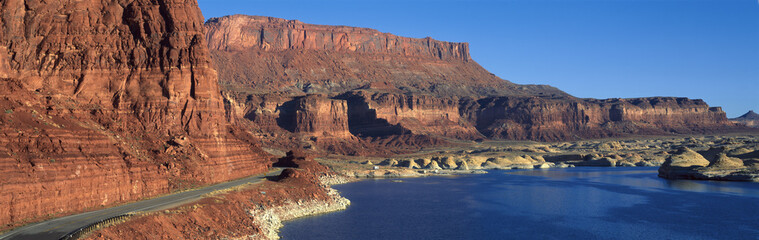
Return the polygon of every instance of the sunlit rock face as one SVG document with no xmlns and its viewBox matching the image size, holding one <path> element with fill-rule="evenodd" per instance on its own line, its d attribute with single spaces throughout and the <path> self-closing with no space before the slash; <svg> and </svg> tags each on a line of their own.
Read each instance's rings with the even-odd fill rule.
<svg viewBox="0 0 759 240">
<path fill-rule="evenodd" d="M 3 114 L 0 118 L 0 188 L 4 194 L 0 198 L 0 225 L 9 226 L 52 214 L 66 213 L 154 196 L 174 189 L 238 178 L 268 169 L 268 156 L 255 146 L 255 139 L 231 127 L 224 114 L 224 107 L 210 55 L 205 43 L 203 17 L 195 0 L 86 0 L 82 1 L 64 0 L 37 1 L 23 0 L 0 1 L 0 89 Z"/>
<path fill-rule="evenodd" d="M 320 94 L 332 100 L 344 100 L 347 106 L 347 120 L 350 134 L 365 139 L 390 138 L 394 136 L 432 136 L 471 140 L 484 138 L 550 141 L 641 134 L 702 133 L 734 128 L 720 108 L 711 108 L 701 100 L 663 97 L 630 99 L 578 99 L 550 86 L 513 84 L 488 72 L 470 58 L 467 43 L 450 43 L 427 38 L 423 39 L 407 38 L 364 28 L 307 24 L 298 21 L 267 17 L 236 15 L 211 19 L 205 23 L 207 42 L 219 71 L 222 90 L 234 96 L 248 112 L 247 116 L 274 116 L 254 118 L 256 122 L 268 129 L 275 122 L 290 132 L 314 135 L 314 126 L 311 130 L 295 129 L 301 119 L 281 116 L 294 106 L 287 101 L 309 94 Z M 322 129 L 335 129 L 337 135 L 346 136 L 342 119 L 316 124 Z M 341 107 L 334 115 L 343 116 Z M 326 119 L 336 119 L 325 114 Z"/>
<path fill-rule="evenodd" d="M 631 134 L 705 133 L 735 128 L 735 125 L 729 122 L 721 108 L 710 107 L 701 100 L 665 97 L 625 99 L 608 99 L 604 100 L 588 99 L 556 99 L 512 97 L 493 97 L 475 100 L 467 98 L 461 102 L 462 115 L 475 125 L 480 132 L 489 138 L 544 140 L 558 140 L 605 137 Z"/>
<path fill-rule="evenodd" d="M 264 90 L 273 91 L 319 93 L 342 92 L 362 88 L 401 89 L 405 91 L 449 96 L 454 95 L 567 95 L 551 86 L 517 85 L 498 78 L 470 59 L 468 43 L 456 43 L 440 41 L 429 38 L 418 39 L 402 37 L 365 28 L 306 24 L 298 21 L 267 17 L 235 15 L 211 19 L 206 22 L 207 42 L 219 70 L 222 85 L 237 89 L 242 88 L 255 92 Z"/>
</svg>

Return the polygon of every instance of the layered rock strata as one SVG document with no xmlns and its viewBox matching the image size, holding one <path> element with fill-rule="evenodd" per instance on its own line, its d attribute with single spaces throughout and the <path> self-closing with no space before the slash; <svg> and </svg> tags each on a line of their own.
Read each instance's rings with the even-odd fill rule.
<svg viewBox="0 0 759 240">
<path fill-rule="evenodd" d="M 270 147 L 282 149 L 297 148 L 303 148 L 315 151 L 352 155 L 382 154 L 387 152 L 375 145 L 366 142 L 351 133 L 349 127 L 347 102 L 343 100 L 330 98 L 322 95 L 293 96 L 289 97 L 276 94 L 267 94 L 263 95 L 250 95 L 238 108 L 242 110 L 240 115 L 252 124 L 247 129 L 254 129 L 254 133 L 263 140 L 264 144 Z"/>
<path fill-rule="evenodd" d="M 297 136 L 318 136 L 333 131 L 345 140 L 349 136 L 387 147 L 432 144 L 452 139 L 476 140 L 481 138 L 550 141 L 642 134 L 701 133 L 736 129 L 720 108 L 711 108 L 701 100 L 664 97 L 629 99 L 577 99 L 549 86 L 519 85 L 503 80 L 488 72 L 471 59 L 466 43 L 451 43 L 428 39 L 406 38 L 363 28 L 306 24 L 298 21 L 266 17 L 236 15 L 212 19 L 206 22 L 207 43 L 220 70 L 220 82 L 227 93 L 245 105 L 246 115 L 262 128 L 293 133 Z M 331 101 L 344 100 L 349 131 L 345 131 L 342 107 L 329 114 L 318 114 L 325 119 L 317 123 L 294 117 L 296 104 L 293 100 L 312 93 L 319 93 Z"/>
<path fill-rule="evenodd" d="M 460 117 L 457 98 L 443 98 L 426 95 L 408 95 L 393 93 L 375 93 L 368 91 L 352 91 L 338 97 L 348 101 L 348 113 L 351 131 L 360 136 L 374 136 L 397 135 L 408 133 L 416 135 L 427 135 L 451 137 L 461 139 L 475 139 L 481 137 L 475 128 Z"/>
<path fill-rule="evenodd" d="M 583 138 L 593 138 L 634 134 L 703 133 L 736 127 L 726 119 L 725 113 L 719 108 L 711 108 L 703 101 L 684 98 L 669 98 L 661 97 L 649 98 L 597 100 L 593 99 L 556 99 L 512 97 L 495 97 L 479 99 L 462 99 L 460 113 L 484 135 L 490 138 L 511 139 L 546 140 L 552 141 Z"/>
<path fill-rule="evenodd" d="M 342 92 L 364 87 L 397 88 L 412 92 L 432 92 L 438 95 L 524 95 L 567 96 L 562 92 L 549 86 L 516 85 L 496 77 L 470 59 L 468 43 L 455 43 L 439 41 L 429 38 L 420 39 L 401 37 L 365 28 L 306 24 L 298 21 L 267 17 L 236 15 L 210 19 L 206 23 L 208 45 L 219 68 L 221 84 L 231 89 L 253 92 L 294 92 L 321 93 Z"/>
<path fill-rule="evenodd" d="M 269 164 L 268 155 L 261 152 L 256 145 L 257 140 L 244 131 L 238 130 L 225 119 L 224 107 L 204 35 L 203 18 L 195 0 L 172 0 L 146 1 L 142 0 L 38 1 L 7 0 L 0 2 L 0 99 L 2 111 L 0 130 L 0 164 L 3 177 L 0 181 L 0 188 L 4 194 L 0 198 L 0 225 L 4 228 L 41 218 L 150 197 L 176 189 L 229 180 L 265 171 Z"/>
<path fill-rule="evenodd" d="M 203 17 L 195 1 L 115 1 L 111 0 L 91 1 L 64 1 L 32 2 L 17 0 L 3 1 L 1 26 L 4 34 L 0 36 L 1 55 L 4 63 L 2 75 L 8 78 L 20 79 L 27 89 L 47 91 L 76 98 L 80 101 L 96 104 L 107 109 L 132 113 L 152 128 L 205 134 L 214 132 L 220 126 L 217 120 L 222 113 L 215 71 L 211 66 L 208 50 L 205 46 L 202 23 Z"/>
<path fill-rule="evenodd" d="M 467 43 L 456 43 L 436 41 L 430 38 L 418 39 L 401 37 L 390 34 L 382 33 L 374 29 L 350 27 L 306 24 L 297 20 L 288 20 L 270 17 L 235 15 L 219 18 L 215 18 L 208 21 L 208 32 L 209 48 L 214 50 L 237 51 L 256 48 L 268 51 L 279 51 L 291 49 L 338 51 L 362 53 L 381 53 L 413 57 L 466 62 L 471 60 Z"/>
<path fill-rule="evenodd" d="M 348 125 L 347 104 L 345 100 L 329 99 L 322 96 L 311 95 L 296 99 L 295 106 L 294 123 L 295 123 L 294 132 L 304 133 L 315 136 L 332 136 L 345 139 L 349 139 L 353 137 L 349 130 Z"/>
</svg>

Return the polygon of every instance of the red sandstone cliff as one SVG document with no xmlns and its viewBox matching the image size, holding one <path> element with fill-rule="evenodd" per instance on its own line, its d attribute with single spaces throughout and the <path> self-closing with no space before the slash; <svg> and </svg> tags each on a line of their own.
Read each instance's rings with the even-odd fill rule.
<svg viewBox="0 0 759 240">
<path fill-rule="evenodd" d="M 429 146 L 428 141 L 417 144 L 405 135 L 404 139 L 408 144 L 396 145 L 389 149 L 382 146 L 393 139 L 369 139 L 356 137 L 356 130 L 362 127 L 356 128 L 357 123 L 355 108 L 350 99 L 338 99 L 318 94 L 314 94 L 303 96 L 290 96 L 271 93 L 258 95 L 249 95 L 244 103 L 238 103 L 235 108 L 240 110 L 238 115 L 247 120 L 240 121 L 252 123 L 249 127 L 267 146 L 280 149 L 297 148 L 302 148 L 320 152 L 354 155 L 379 155 L 417 150 L 421 146 Z M 375 141 L 379 140 L 379 144 Z"/>
<path fill-rule="evenodd" d="M 378 53 L 428 59 L 437 59 L 445 61 L 457 61 L 466 62 L 471 60 L 467 43 L 453 43 L 434 40 L 430 38 L 418 39 L 401 37 L 390 34 L 382 33 L 374 29 L 350 27 L 306 24 L 296 20 L 288 20 L 276 18 L 238 15 L 211 19 L 207 24 L 209 28 L 207 38 L 209 42 L 209 48 L 213 50 L 238 51 L 253 49 L 261 49 L 267 51 L 279 51 L 292 49 L 315 50 L 324 50 L 332 52 Z"/>
<path fill-rule="evenodd" d="M 255 146 L 256 139 L 226 122 L 216 75 L 205 42 L 202 16 L 195 0 L 97 0 L 77 1 L 63 0 L 39 1 L 5 0 L 0 3 L 0 109 L 0 176 L 0 223 L 2 228 L 51 214 L 68 213 L 157 195 L 175 189 L 233 179 L 265 171 L 268 167 L 268 156 Z"/>
<path fill-rule="evenodd" d="M 486 71 L 470 58 L 467 44 L 443 42 L 428 38 L 422 39 L 407 38 L 363 28 L 306 24 L 298 21 L 266 17 L 236 15 L 212 19 L 206 22 L 206 38 L 214 60 L 219 67 L 221 85 L 243 105 L 247 112 L 246 116 L 260 127 L 296 135 L 311 136 L 315 133 L 336 131 L 344 140 L 356 135 L 360 139 L 385 146 L 422 145 L 439 142 L 441 138 L 476 139 L 483 137 L 502 139 L 557 140 L 639 134 L 697 133 L 734 128 L 719 108 L 711 108 L 702 101 L 677 98 L 612 99 L 608 100 L 577 99 L 549 86 L 519 85 L 505 81 Z M 332 113 L 308 114 L 296 118 L 292 100 L 307 93 L 320 93 L 326 98 L 345 101 L 348 109 L 338 108 Z M 332 109 L 330 101 L 324 100 L 310 104 L 310 109 Z M 348 132 L 344 125 L 347 114 Z"/>
<path fill-rule="evenodd" d="M 410 92 L 429 92 L 438 95 L 548 95 L 567 96 L 563 92 L 548 86 L 521 86 L 503 80 L 488 72 L 469 58 L 468 43 L 455 43 L 439 41 L 429 38 L 420 39 L 401 37 L 371 29 L 341 26 L 331 26 L 307 24 L 298 21 L 266 17 L 235 15 L 212 19 L 206 22 L 208 44 L 220 73 L 220 83 L 234 91 L 308 93 L 320 93 L 343 92 L 381 83 Z"/>
<path fill-rule="evenodd" d="M 349 139 L 353 136 L 349 131 L 348 125 L 347 104 L 344 100 L 329 99 L 322 96 L 310 95 L 304 97 L 298 98 L 296 102 L 295 113 L 294 117 L 295 127 L 294 131 L 304 133 L 315 136 L 332 136 L 345 139 Z"/>
<path fill-rule="evenodd" d="M 719 108 L 711 108 L 701 100 L 692 100 L 684 98 L 667 98 L 661 97 L 649 98 L 597 100 L 593 99 L 557 99 L 506 97 L 495 97 L 476 100 L 464 98 L 461 102 L 461 114 L 473 124 L 482 133 L 489 138 L 506 139 L 547 140 L 553 141 L 569 139 L 594 138 L 625 135 L 626 134 L 665 134 L 678 133 L 687 134 L 713 132 L 733 128 L 733 124 L 728 121 L 724 112 Z"/>
<path fill-rule="evenodd" d="M 349 115 L 353 132 L 360 136 L 374 136 L 397 135 L 407 133 L 417 135 L 424 135 L 441 136 L 462 139 L 476 139 L 482 137 L 473 126 L 460 118 L 458 98 L 443 98 L 426 95 L 410 95 L 387 93 L 374 93 L 366 91 L 353 91 L 342 95 L 338 98 L 346 99 L 349 104 Z"/>
</svg>

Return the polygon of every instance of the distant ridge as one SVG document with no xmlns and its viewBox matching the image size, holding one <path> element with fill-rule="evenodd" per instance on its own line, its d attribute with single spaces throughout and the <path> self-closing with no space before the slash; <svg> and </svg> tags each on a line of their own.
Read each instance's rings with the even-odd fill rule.
<svg viewBox="0 0 759 240">
<path fill-rule="evenodd" d="M 730 120 L 737 123 L 743 124 L 750 127 L 759 127 L 759 114 L 755 113 L 752 109 L 745 114 L 739 117 L 731 119 Z"/>
<path fill-rule="evenodd" d="M 755 120 L 759 119 L 759 114 L 755 113 L 753 110 L 749 110 L 747 113 L 735 119 L 746 119 Z"/>
</svg>

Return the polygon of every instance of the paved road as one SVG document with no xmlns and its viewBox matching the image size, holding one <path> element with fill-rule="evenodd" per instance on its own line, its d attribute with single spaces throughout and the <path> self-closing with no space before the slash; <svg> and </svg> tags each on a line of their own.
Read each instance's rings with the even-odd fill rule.
<svg viewBox="0 0 759 240">
<path fill-rule="evenodd" d="M 203 198 L 202 195 L 215 191 L 229 188 L 249 183 L 257 183 L 262 181 L 267 177 L 279 175 L 283 169 L 275 169 L 267 173 L 236 180 L 189 191 L 177 193 L 156 198 L 132 203 L 120 206 L 53 219 L 46 221 L 32 224 L 15 229 L 0 236 L 0 240 L 23 239 L 43 240 L 47 239 L 56 240 L 77 229 L 107 218 L 113 217 L 132 212 L 145 212 L 162 210 L 174 207 Z"/>
</svg>

